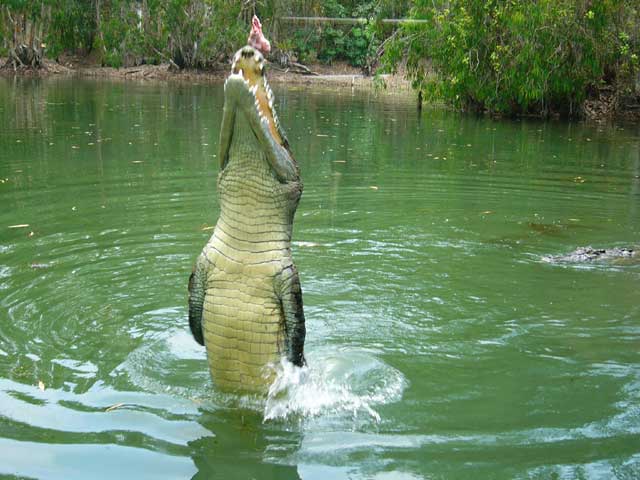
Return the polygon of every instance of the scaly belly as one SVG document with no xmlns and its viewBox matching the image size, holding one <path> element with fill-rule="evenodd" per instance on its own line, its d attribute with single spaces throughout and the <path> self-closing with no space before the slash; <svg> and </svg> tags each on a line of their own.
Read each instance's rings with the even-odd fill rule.
<svg viewBox="0 0 640 480">
<path fill-rule="evenodd" d="M 229 391 L 245 391 L 264 392 L 273 381 L 275 373 L 274 366 L 281 356 L 283 344 L 283 325 L 280 306 L 273 292 L 272 279 L 268 277 L 257 278 L 239 274 L 232 275 L 219 273 L 213 276 L 212 281 L 205 297 L 203 325 L 209 365 L 213 381 L 217 388 Z"/>
</svg>

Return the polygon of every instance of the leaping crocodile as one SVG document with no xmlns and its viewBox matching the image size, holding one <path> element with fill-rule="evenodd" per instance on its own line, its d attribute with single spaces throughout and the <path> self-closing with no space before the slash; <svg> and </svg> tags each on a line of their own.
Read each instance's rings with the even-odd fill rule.
<svg viewBox="0 0 640 480">
<path fill-rule="evenodd" d="M 225 83 L 225 98 L 219 145 L 220 170 L 217 182 L 220 212 L 213 234 L 195 263 L 189 282 L 189 325 L 195 340 L 206 347 L 210 370 L 215 386 L 228 391 L 264 392 L 274 378 L 274 366 L 283 356 L 298 367 L 305 363 L 303 348 L 306 333 L 300 282 L 291 252 L 292 223 L 302 190 L 298 166 L 292 155 L 273 106 L 273 94 L 266 80 L 264 56 L 256 49 L 246 45 L 234 55 L 232 71 Z"/>
</svg>

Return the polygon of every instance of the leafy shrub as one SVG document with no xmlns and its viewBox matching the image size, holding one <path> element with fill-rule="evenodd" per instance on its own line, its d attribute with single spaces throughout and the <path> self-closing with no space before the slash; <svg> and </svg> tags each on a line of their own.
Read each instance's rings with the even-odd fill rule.
<svg viewBox="0 0 640 480">
<path fill-rule="evenodd" d="M 596 88 L 603 82 L 624 82 L 633 77 L 638 67 L 638 7 L 633 1 L 612 0 L 597 2 L 585 0 L 529 0 L 518 2 L 505 2 L 497 0 L 452 0 L 448 1 L 416 0 L 411 11 L 411 18 L 427 21 L 420 24 L 408 24 L 402 28 L 402 34 L 386 50 L 385 63 L 393 68 L 404 58 L 415 87 L 424 92 L 428 98 L 443 98 L 462 108 L 511 114 L 522 113 L 548 113 L 552 110 L 574 115 L 590 90 Z"/>
<path fill-rule="evenodd" d="M 313 15 L 340 18 L 363 18 L 370 19 L 369 23 L 360 25 L 323 23 L 318 25 L 304 26 L 297 25 L 289 27 L 288 31 L 279 39 L 278 46 L 284 50 L 291 49 L 299 60 L 303 62 L 311 62 L 318 60 L 324 63 L 330 64 L 336 61 L 346 61 L 353 66 L 364 68 L 369 65 L 379 45 L 374 34 L 373 20 L 377 15 L 389 13 L 385 3 L 396 5 L 396 0 L 372 0 L 363 2 L 346 0 L 326 0 L 322 2 L 307 2 L 303 11 L 286 11 L 287 15 L 299 16 Z"/>
</svg>

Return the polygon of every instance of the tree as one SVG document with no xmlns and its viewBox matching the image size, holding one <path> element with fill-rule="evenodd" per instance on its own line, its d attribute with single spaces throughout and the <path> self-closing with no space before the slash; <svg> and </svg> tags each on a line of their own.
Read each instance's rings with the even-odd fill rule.
<svg viewBox="0 0 640 480">
<path fill-rule="evenodd" d="M 51 5 L 47 2 L 31 2 L 27 0 L 7 0 L 2 8 L 3 23 L 7 25 L 8 63 L 15 68 L 27 66 L 39 69 L 43 64 L 45 45 L 44 41 L 51 16 Z"/>
</svg>

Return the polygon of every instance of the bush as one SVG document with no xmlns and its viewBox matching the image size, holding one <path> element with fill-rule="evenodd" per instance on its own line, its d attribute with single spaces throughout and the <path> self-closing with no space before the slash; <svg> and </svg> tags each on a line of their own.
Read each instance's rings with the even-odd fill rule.
<svg viewBox="0 0 640 480">
<path fill-rule="evenodd" d="M 302 11 L 293 9 L 279 12 L 280 16 L 290 15 L 295 16 L 305 16 L 309 15 L 342 18 L 368 18 L 368 23 L 359 25 L 339 24 L 334 25 L 327 23 L 303 27 L 299 25 L 288 26 L 288 30 L 281 35 L 277 45 L 280 49 L 293 52 L 295 56 L 302 62 L 311 62 L 318 60 L 324 63 L 330 64 L 336 61 L 345 61 L 353 66 L 366 69 L 374 58 L 379 44 L 376 38 L 373 19 L 382 12 L 389 13 L 381 5 L 387 1 L 395 5 L 396 1 L 386 0 L 372 0 L 363 2 L 344 0 L 327 0 L 323 2 L 309 2 Z"/>
<path fill-rule="evenodd" d="M 561 112 L 570 115 L 576 114 L 588 93 L 606 82 L 624 90 L 638 70 L 639 26 L 638 8 L 632 0 L 613 0 L 594 2 L 586 0 L 529 0 L 518 2 L 505 2 L 497 0 L 453 0 L 447 1 L 417 0 L 411 11 L 411 18 L 427 21 L 419 24 L 407 24 L 385 52 L 384 64 L 394 69 L 404 58 L 415 87 L 425 93 L 426 98 L 444 98 L 460 108 L 508 114 Z"/>
</svg>

